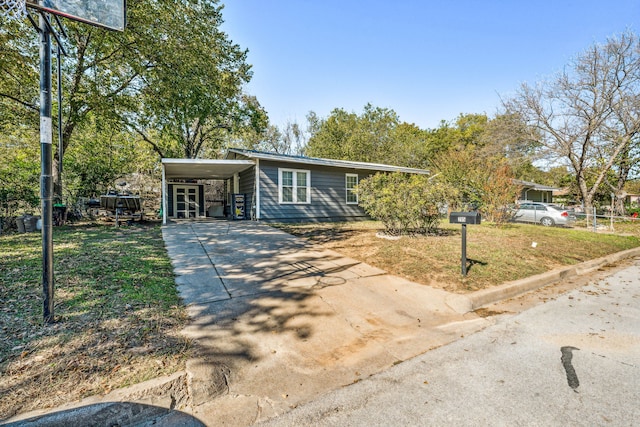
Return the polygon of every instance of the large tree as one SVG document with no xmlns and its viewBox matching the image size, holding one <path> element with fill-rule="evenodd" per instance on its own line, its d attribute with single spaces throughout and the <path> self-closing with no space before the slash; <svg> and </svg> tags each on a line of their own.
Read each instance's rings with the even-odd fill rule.
<svg viewBox="0 0 640 427">
<path fill-rule="evenodd" d="M 377 107 L 367 104 L 361 114 L 350 112 L 340 108 L 334 109 L 328 118 L 320 118 L 312 112 L 308 116 L 310 137 L 304 154 L 312 156 L 357 161 L 394 164 L 403 166 L 420 167 L 424 165 L 422 151 L 427 145 L 428 134 L 414 125 L 401 122 L 397 114 L 391 109 Z"/>
<path fill-rule="evenodd" d="M 241 90 L 251 77 L 250 67 L 246 62 L 246 53 L 221 30 L 222 9 L 217 0 L 154 0 L 148 1 L 132 0 L 127 3 L 128 27 L 122 34 L 64 20 L 68 37 L 65 46 L 70 55 L 63 59 L 63 145 L 66 150 L 73 142 L 75 132 L 81 125 L 94 121 L 99 127 L 114 126 L 114 132 L 125 130 L 134 131 L 151 144 L 160 156 L 194 157 L 223 140 L 228 132 L 244 126 L 265 127 L 266 115 L 255 99 L 244 94 Z M 12 110 L 12 118 L 32 127 L 37 128 L 38 59 L 37 34 L 27 22 L 9 22 L 0 16 L 0 101 L 4 111 Z M 58 172 L 57 150 L 53 174 Z"/>
<path fill-rule="evenodd" d="M 617 189 L 622 188 L 631 171 L 631 153 L 636 153 L 640 128 L 640 43 L 637 36 L 630 31 L 619 36 L 608 39 L 606 43 L 594 45 L 571 61 L 568 67 L 549 81 L 533 85 L 523 84 L 515 96 L 505 102 L 507 112 L 516 114 L 523 118 L 531 131 L 530 136 L 538 142 L 541 151 L 551 163 L 563 163 L 571 167 L 575 175 L 576 183 L 586 207 L 590 209 L 596 195 L 610 172 L 616 169 L 618 182 L 611 186 Z"/>
</svg>

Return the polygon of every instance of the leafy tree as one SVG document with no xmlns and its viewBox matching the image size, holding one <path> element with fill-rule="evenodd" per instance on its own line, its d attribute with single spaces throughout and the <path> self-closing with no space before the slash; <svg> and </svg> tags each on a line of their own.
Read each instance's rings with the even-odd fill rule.
<svg viewBox="0 0 640 427">
<path fill-rule="evenodd" d="M 102 126 L 96 122 L 95 117 L 91 117 L 92 122 L 83 124 L 76 131 L 76 142 L 65 155 L 68 173 L 65 174 L 65 200 L 75 200 L 79 197 L 95 197 L 113 188 L 114 180 L 124 174 L 142 171 L 152 174 L 157 162 L 157 154 L 152 153 L 148 145 L 128 132 L 118 131 L 116 127 L 108 125 Z"/>
<path fill-rule="evenodd" d="M 362 114 L 349 113 L 342 109 L 334 109 L 329 117 L 325 119 L 320 118 L 312 111 L 307 117 L 310 136 L 304 153 L 309 156 L 378 163 L 383 163 L 411 167 L 424 168 L 428 166 L 428 160 L 431 154 L 438 149 L 438 142 L 431 132 L 421 129 L 414 124 L 402 122 L 393 110 L 377 107 L 367 104 Z"/>
<path fill-rule="evenodd" d="M 433 172 L 438 173 L 438 179 L 447 183 L 458 190 L 460 197 L 459 201 L 461 205 L 453 205 L 452 209 L 462 209 L 463 206 L 477 208 L 482 202 L 482 192 L 481 183 L 478 178 L 481 172 L 478 166 L 477 157 L 474 149 L 456 148 L 452 148 L 447 151 L 442 153 L 432 160 Z"/>
<path fill-rule="evenodd" d="M 247 128 L 242 132 L 236 133 L 236 137 L 227 142 L 227 148 L 232 147 L 237 147 L 263 151 L 275 152 L 275 153 L 291 155 L 301 155 L 305 149 L 308 137 L 307 132 L 296 122 L 287 121 L 282 129 L 274 125 L 270 125 L 265 129 L 261 131 L 257 131 L 252 128 Z"/>
<path fill-rule="evenodd" d="M 514 175 L 506 159 L 498 157 L 486 157 L 478 155 L 479 149 L 473 146 L 455 147 L 446 152 L 440 154 L 434 161 L 434 170 L 438 175 L 439 179 L 457 190 L 460 195 L 459 204 L 452 205 L 452 209 L 476 209 L 481 211 L 489 221 L 493 221 L 500 224 L 509 219 L 505 210 L 506 206 L 515 202 L 519 193 L 520 189 L 513 181 Z"/>
<path fill-rule="evenodd" d="M 31 210 L 37 207 L 39 203 L 39 195 L 38 188 L 40 167 L 37 153 L 38 149 L 36 136 L 28 130 L 22 129 L 9 134 L 0 132 L 0 145 L 3 154 L 0 158 L 0 216 L 12 216 L 22 210 Z"/>
<path fill-rule="evenodd" d="M 391 137 L 394 143 L 390 153 L 387 154 L 388 161 L 379 160 L 382 163 L 390 163 L 402 166 L 420 168 L 429 168 L 429 159 L 434 149 L 429 138 L 429 133 L 414 124 L 403 122 L 397 125 L 393 130 Z"/>
<path fill-rule="evenodd" d="M 498 225 L 502 225 L 511 220 L 513 215 L 509 207 L 520 193 L 521 187 L 514 183 L 513 176 L 511 169 L 505 160 L 493 158 L 485 172 L 480 176 L 482 196 L 481 202 L 479 209 L 487 220 L 493 222 Z"/>
<path fill-rule="evenodd" d="M 524 84 L 513 98 L 505 102 L 506 112 L 520 115 L 527 123 L 531 131 L 530 136 L 540 144 L 540 150 L 551 161 L 565 161 L 575 173 L 576 183 L 587 210 L 591 207 L 610 170 L 618 168 L 617 187 L 622 189 L 630 171 L 628 159 L 633 147 L 637 146 L 640 129 L 640 43 L 636 35 L 629 31 L 620 36 L 608 39 L 606 43 L 594 45 L 573 60 L 565 70 L 549 81 L 532 86 Z"/>
<path fill-rule="evenodd" d="M 162 156 L 193 157 L 218 149 L 229 133 L 248 126 L 258 129 L 265 127 L 267 118 L 256 99 L 243 93 L 242 89 L 251 77 L 250 67 L 246 62 L 246 53 L 218 28 L 222 23 L 221 7 L 216 0 L 149 1 L 133 0 L 127 3 L 128 27 L 121 34 L 70 21 L 63 21 L 68 35 L 65 47 L 69 54 L 63 61 L 63 146 L 68 153 L 77 130 L 94 120 L 113 127 L 112 132 L 117 133 L 127 129 L 137 132 Z M 38 59 L 37 34 L 27 22 L 8 22 L 0 16 L 0 122 L 10 122 L 38 128 Z M 58 172 L 57 149 L 54 161 L 54 177 Z M 56 187 L 57 196 L 61 197 L 61 189 Z"/>
<path fill-rule="evenodd" d="M 400 121 L 397 115 L 393 110 L 377 107 L 367 104 L 362 114 L 350 113 L 342 109 L 334 109 L 328 118 L 320 119 L 313 112 L 308 116 L 310 136 L 305 152 L 308 156 L 377 163 L 388 163 L 408 166 L 410 148 L 404 144 L 415 146 L 413 138 L 422 136 L 417 128 L 410 129 L 411 125 L 400 126 Z"/>
</svg>

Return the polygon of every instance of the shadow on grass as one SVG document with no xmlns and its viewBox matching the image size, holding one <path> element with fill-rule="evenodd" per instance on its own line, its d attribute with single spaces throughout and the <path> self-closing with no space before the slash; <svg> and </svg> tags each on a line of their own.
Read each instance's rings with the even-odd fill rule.
<svg viewBox="0 0 640 427">
<path fill-rule="evenodd" d="M 467 264 L 466 269 L 467 273 L 476 265 L 484 266 L 488 265 L 488 263 L 483 261 L 467 258 Z"/>
<path fill-rule="evenodd" d="M 182 369 L 189 350 L 189 342 L 178 334 L 188 319 L 176 292 L 172 270 L 162 242 L 159 228 L 148 225 L 117 229 L 111 225 L 76 224 L 54 228 L 55 311 L 56 323 L 42 325 L 41 235 L 0 236 L 0 247 L 18 247 L 18 242 L 26 242 L 15 257 L 0 259 L 0 319 L 3 326 L 0 331 L 0 418 L 34 409 L 50 407 Z"/>
</svg>

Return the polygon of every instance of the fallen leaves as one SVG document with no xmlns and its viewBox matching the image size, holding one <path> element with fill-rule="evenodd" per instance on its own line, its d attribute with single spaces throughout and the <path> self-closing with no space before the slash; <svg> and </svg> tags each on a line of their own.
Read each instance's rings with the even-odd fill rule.
<svg viewBox="0 0 640 427">
<path fill-rule="evenodd" d="M 42 313 L 40 243 L 40 235 L 0 235 L 0 253 L 11 253 L 10 257 L 0 257 L 0 371 L 0 419 L 25 411 L 51 407 L 183 369 L 191 348 L 191 342 L 179 334 L 188 318 L 177 296 L 172 269 L 164 248 L 160 227 L 139 227 L 135 232 L 117 232 L 110 226 L 59 227 L 54 229 L 54 257 L 56 276 L 55 307 L 56 323 L 44 326 L 41 321 Z"/>
</svg>

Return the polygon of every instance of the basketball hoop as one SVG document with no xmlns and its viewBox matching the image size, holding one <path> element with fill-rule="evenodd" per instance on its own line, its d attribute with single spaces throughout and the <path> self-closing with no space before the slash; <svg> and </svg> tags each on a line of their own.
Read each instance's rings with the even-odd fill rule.
<svg viewBox="0 0 640 427">
<path fill-rule="evenodd" d="M 21 20 L 25 18 L 26 14 L 26 0 L 0 0 L 0 13 L 5 17 L 10 20 Z"/>
</svg>

